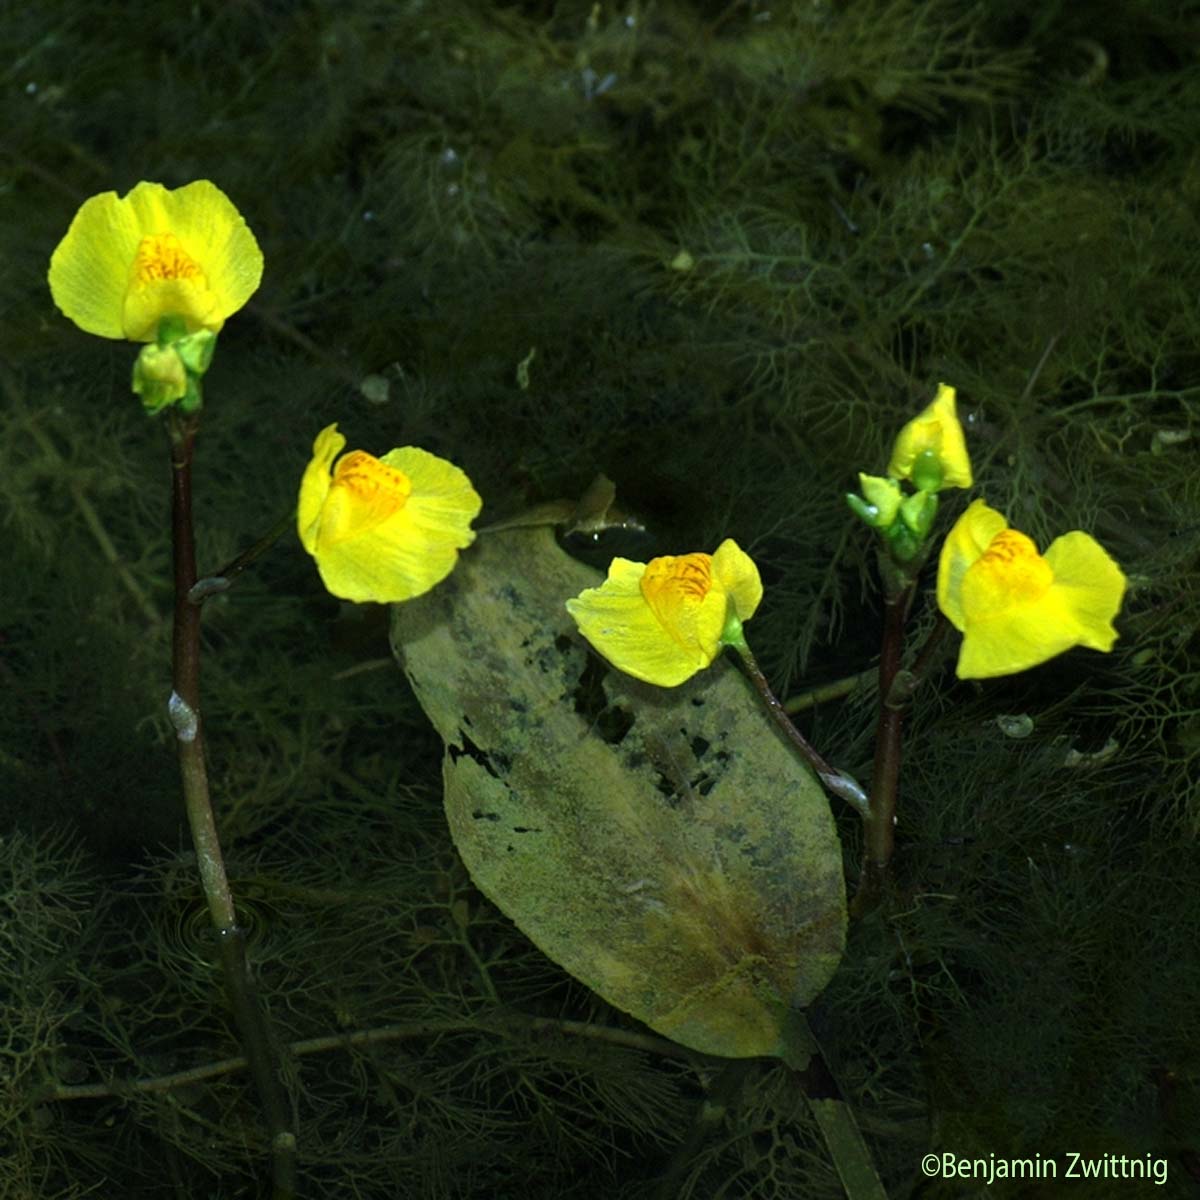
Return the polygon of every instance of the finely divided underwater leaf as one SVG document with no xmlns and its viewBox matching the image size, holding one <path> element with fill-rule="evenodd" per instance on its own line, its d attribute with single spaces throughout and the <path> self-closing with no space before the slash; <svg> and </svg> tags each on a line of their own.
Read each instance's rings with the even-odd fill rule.
<svg viewBox="0 0 1200 1200">
<path fill-rule="evenodd" d="M 445 810 L 454 841 L 475 883 L 543 952 L 610 1002 L 669 1038 L 703 1052 L 734 1057 L 789 1053 L 790 1016 L 820 991 L 841 959 L 846 921 L 841 852 L 826 796 L 780 738 L 732 662 L 721 660 L 679 688 L 657 689 L 623 676 L 592 656 L 563 607 L 566 599 L 599 582 L 599 573 L 569 557 L 545 526 L 483 534 L 450 577 L 430 594 L 393 608 L 393 644 L 423 708 L 445 742 Z"/>
</svg>

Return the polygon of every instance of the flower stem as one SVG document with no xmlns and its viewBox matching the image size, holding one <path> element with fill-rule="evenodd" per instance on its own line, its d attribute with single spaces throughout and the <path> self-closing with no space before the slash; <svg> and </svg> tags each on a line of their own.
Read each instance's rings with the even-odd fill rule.
<svg viewBox="0 0 1200 1200">
<path fill-rule="evenodd" d="M 790 717 L 819 705 L 843 698 L 862 688 L 873 687 L 877 679 L 877 673 L 873 668 L 864 672 L 833 681 L 788 698 L 782 705 Z"/>
<path fill-rule="evenodd" d="M 173 545 L 175 597 L 173 636 L 173 690 L 167 708 L 177 734 L 184 799 L 204 892 L 214 930 L 228 996 L 245 1053 L 264 1107 L 271 1138 L 273 1197 L 278 1200 L 294 1197 L 296 1188 L 295 1137 L 265 1015 L 251 982 L 245 954 L 244 930 L 237 924 L 235 907 L 224 864 L 208 789 L 199 701 L 200 607 L 188 597 L 196 581 L 191 472 L 198 414 L 185 415 L 173 408 L 166 415 L 171 444 Z"/>
<path fill-rule="evenodd" d="M 913 592 L 913 583 L 889 593 L 885 602 L 884 625 L 878 678 L 879 708 L 871 786 L 872 810 L 865 824 L 863 862 L 857 890 L 851 906 L 851 915 L 860 917 L 877 903 L 894 848 L 895 812 L 901 755 L 902 711 L 893 702 L 891 692 L 900 668 L 905 620 Z"/>
<path fill-rule="evenodd" d="M 792 745 L 818 776 L 829 792 L 851 804 L 865 821 L 870 821 L 870 807 L 867 796 L 860 785 L 848 774 L 830 765 L 803 736 L 791 721 L 779 700 L 775 695 L 749 647 L 743 639 L 730 643 L 740 656 L 747 674 L 770 714 Z"/>
<path fill-rule="evenodd" d="M 279 518 L 271 529 L 248 548 L 237 555 L 233 560 L 214 575 L 197 580 L 188 591 L 188 598 L 194 606 L 198 607 L 210 596 L 228 590 L 236 578 L 266 552 L 295 522 L 295 510 L 291 509 Z"/>
<path fill-rule="evenodd" d="M 862 917 L 878 903 L 894 850 L 895 817 L 901 756 L 901 732 L 904 715 L 913 694 L 939 650 L 949 622 L 939 613 L 937 622 L 910 671 L 901 670 L 905 623 L 915 587 L 915 579 L 910 579 L 904 586 L 889 593 L 885 603 L 883 634 L 879 671 L 879 709 L 871 787 L 871 811 L 866 821 L 862 870 L 850 910 L 852 917 Z"/>
</svg>

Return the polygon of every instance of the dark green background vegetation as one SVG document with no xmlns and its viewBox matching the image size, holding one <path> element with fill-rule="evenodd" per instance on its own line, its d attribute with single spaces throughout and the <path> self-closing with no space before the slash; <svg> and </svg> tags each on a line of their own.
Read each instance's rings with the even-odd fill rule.
<svg viewBox="0 0 1200 1200">
<path fill-rule="evenodd" d="M 486 499 L 485 522 L 581 489 L 602 469 L 651 531 L 639 554 L 707 548 L 732 535 L 760 562 L 768 591 L 750 639 L 773 680 L 790 694 L 870 666 L 879 634 L 872 547 L 841 501 L 857 470 L 881 470 L 893 432 L 946 381 L 958 386 L 979 491 L 1042 544 L 1072 527 L 1094 532 L 1132 581 L 1112 656 L 1078 651 L 1030 673 L 976 687 L 943 674 L 911 717 L 900 804 L 895 896 L 852 934 L 844 967 L 811 1017 L 893 1197 L 978 1195 L 978 1186 L 923 1182 L 922 1152 L 1155 1154 L 1171 1161 L 1168 1187 L 1059 1185 L 1063 1196 L 1197 1195 L 1199 1166 L 1200 534 L 1200 11 L 1195 3 L 894 0 L 783 3 L 355 1 L 5 1 L 0 28 L 0 1195 L 253 1197 L 265 1155 L 255 1093 L 237 1071 L 168 1091 L 44 1102 L 44 1088 L 166 1075 L 234 1055 L 186 836 L 167 712 L 170 593 L 166 437 L 128 392 L 132 347 L 86 337 L 53 310 L 44 270 L 80 201 L 99 191 L 212 178 L 245 214 L 267 258 L 262 290 L 221 336 L 197 456 L 200 570 L 216 570 L 290 508 L 316 431 L 336 419 L 354 448 L 420 444 L 463 465 Z M 289 1058 L 308 1196 L 650 1197 L 704 1095 L 694 1064 L 530 1026 L 536 1016 L 629 1025 L 548 963 L 472 890 L 443 828 L 438 743 L 387 654 L 384 612 L 339 604 L 291 535 L 205 612 L 204 694 L 214 794 L 261 987 L 284 1042 L 410 1022 L 412 1036 Z M 842 1192 L 790 1075 L 765 1063 L 718 1128 L 677 1165 L 674 1195 L 836 1198 Z M 806 728 L 833 761 L 867 774 L 874 696 L 820 706 Z M 849 875 L 857 871 L 857 819 L 840 812 Z M 1001 732 L 1005 713 L 1033 719 L 1025 740 Z M 526 391 L 515 368 L 536 347 Z"/>
</svg>

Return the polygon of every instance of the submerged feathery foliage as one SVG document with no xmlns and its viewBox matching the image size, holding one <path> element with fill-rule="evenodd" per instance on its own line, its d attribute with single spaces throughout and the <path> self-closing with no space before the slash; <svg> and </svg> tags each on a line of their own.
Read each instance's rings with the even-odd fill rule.
<svg viewBox="0 0 1200 1200">
<path fill-rule="evenodd" d="M 762 666 L 783 691 L 867 671 L 877 650 L 871 557 L 840 498 L 858 464 L 885 462 L 890 438 L 941 378 L 954 381 L 978 486 L 1040 546 L 1065 529 L 1088 529 L 1127 570 L 1131 584 L 1114 653 L 992 683 L 983 696 L 946 676 L 922 692 L 909 721 L 893 919 L 858 928 L 814 1022 L 890 1187 L 906 1186 L 934 1128 L 965 1154 L 1101 1140 L 1104 1151 L 1157 1154 L 1191 1146 L 1198 1105 L 1194 1018 L 1200 759 L 1195 431 L 1200 417 L 1200 207 L 1194 151 L 1200 91 L 1187 15 L 1149 4 L 1047 6 L 875 0 L 862 5 L 758 5 L 314 4 L 286 11 L 134 1 L 119 12 L 56 0 L 12 13 L 10 40 L 25 48 L 5 108 L 10 239 L 1 376 L 0 783 L 14 825 L 72 824 L 103 881 L 85 939 L 61 925 L 50 979 L 24 958 L 17 1002 L 39 1078 L 77 1085 L 204 1067 L 234 1052 L 197 912 L 193 865 L 162 852 L 181 843 L 163 691 L 170 562 L 160 516 L 160 467 L 137 414 L 105 402 L 126 388 L 120 347 L 77 337 L 45 296 L 45 259 L 85 197 L 143 179 L 216 178 L 252 219 L 272 270 L 223 341 L 195 470 L 202 569 L 227 564 L 293 504 L 314 431 L 340 418 L 365 446 L 420 445 L 463 466 L 481 493 L 522 505 L 572 495 L 601 469 L 648 530 L 644 544 L 599 548 L 636 561 L 736 536 L 765 583 L 753 641 Z M 702 1066 L 542 1025 L 491 1027 L 497 1012 L 636 1033 L 548 963 L 476 894 L 455 864 L 440 814 L 440 748 L 394 668 L 372 616 L 329 597 L 296 542 L 281 545 L 205 607 L 211 769 L 264 993 L 293 1045 L 310 1195 L 647 1195 L 704 1101 Z M 245 1078 L 231 1073 L 191 1081 L 183 1103 L 162 1093 L 34 1103 L 29 1061 L 5 1101 L 11 1187 L 44 1196 L 161 1189 L 167 1160 L 178 1188 L 234 1197 L 262 1160 Z M 677 1174 L 680 1194 L 837 1195 L 839 1186 L 791 1078 L 760 1067 Z M 876 698 L 868 688 L 807 715 L 810 740 L 849 769 L 867 762 Z M 303 1045 L 358 1029 L 377 1039 L 310 1052 Z M 39 896 L 14 875 L 15 918 Z M 914 610 L 914 644 L 933 617 L 929 599 Z"/>
</svg>

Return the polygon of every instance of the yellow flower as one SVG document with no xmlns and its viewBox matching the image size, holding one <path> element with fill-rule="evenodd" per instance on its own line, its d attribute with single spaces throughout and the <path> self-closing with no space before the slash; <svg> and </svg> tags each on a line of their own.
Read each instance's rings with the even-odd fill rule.
<svg viewBox="0 0 1200 1200">
<path fill-rule="evenodd" d="M 925 410 L 906 424 L 897 437 L 887 470 L 889 476 L 896 479 L 910 479 L 922 490 L 936 492 L 951 487 L 970 488 L 973 482 L 972 470 L 963 431 L 956 414 L 956 390 L 944 384 L 939 384 L 936 397 Z"/>
<path fill-rule="evenodd" d="M 304 548 L 315 558 L 322 580 L 333 595 L 352 601 L 394 602 L 408 600 L 429 590 L 447 576 L 456 565 L 458 550 L 471 544 L 475 535 L 470 526 L 483 504 L 464 471 L 419 447 L 396 448 L 379 458 L 356 450 L 335 460 L 347 442 L 335 424 L 324 428 L 314 441 L 313 457 L 301 481 L 298 509 L 298 532 Z"/>
<path fill-rule="evenodd" d="M 612 559 L 606 581 L 599 587 L 586 590 L 565 604 L 583 634 L 598 652 L 620 670 L 646 682 L 667 687 L 676 686 L 711 664 L 731 631 L 740 637 L 740 623 L 751 618 L 762 597 L 762 586 L 756 566 L 732 539 L 726 539 L 711 556 L 703 553 L 661 557 L 644 564 L 620 558 Z"/>
<path fill-rule="evenodd" d="M 1029 537 L 1008 527 L 1003 516 L 978 499 L 969 506 L 947 536 L 940 557 L 937 587 L 939 609 L 964 635 L 957 668 L 959 678 L 986 678 L 1029 669 L 1077 645 L 1108 652 L 1117 637 L 1112 621 L 1120 607 L 1126 581 L 1118 565 L 1090 535 L 1076 530 L 1056 538 L 1042 557 Z"/>
<path fill-rule="evenodd" d="M 180 317 L 190 333 L 202 328 L 218 333 L 226 318 L 242 307 L 258 287 L 264 265 L 255 237 L 234 205 L 213 183 L 203 179 L 172 191 L 157 183 L 141 182 L 122 198 L 110 191 L 85 200 L 52 256 L 48 275 L 53 299 L 63 314 L 85 331 L 105 337 L 147 342 L 155 339 L 161 317 Z"/>
</svg>

